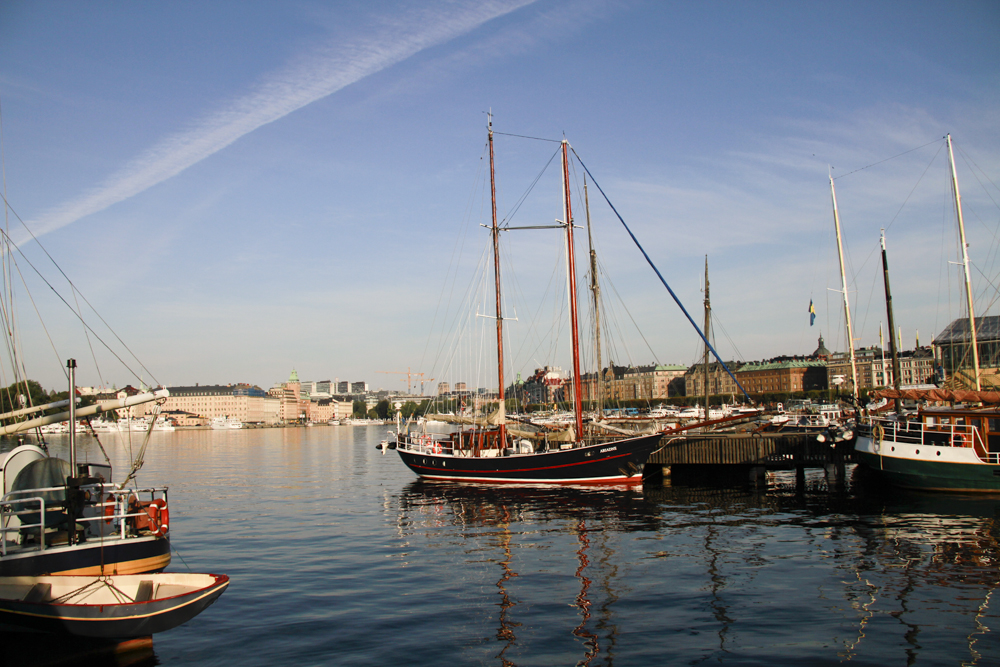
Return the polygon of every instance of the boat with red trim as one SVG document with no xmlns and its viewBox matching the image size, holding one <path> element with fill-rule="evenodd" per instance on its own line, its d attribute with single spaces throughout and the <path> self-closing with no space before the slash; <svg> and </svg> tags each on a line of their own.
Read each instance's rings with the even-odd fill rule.
<svg viewBox="0 0 1000 667">
<path fill-rule="evenodd" d="M 125 639 L 147 636 L 172 629 L 194 618 L 219 598 L 230 584 L 227 575 L 187 573 L 149 574 L 108 576 L 68 576 L 0 577 L 0 623 L 37 631 L 107 639 Z"/>
</svg>

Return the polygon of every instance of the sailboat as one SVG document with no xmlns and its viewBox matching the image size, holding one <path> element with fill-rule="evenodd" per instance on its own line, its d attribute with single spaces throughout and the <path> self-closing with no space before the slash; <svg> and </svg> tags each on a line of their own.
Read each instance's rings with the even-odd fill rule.
<svg viewBox="0 0 1000 667">
<path fill-rule="evenodd" d="M 873 418 L 860 425 L 855 451 L 861 465 L 882 479 L 899 487 L 936 491 L 1000 493 L 1000 451 L 991 451 L 990 443 L 1000 443 L 1000 421 L 996 407 L 978 409 L 972 408 L 946 407 L 922 409 L 910 417 L 898 414 L 891 418 Z M 950 133 L 946 136 L 965 278 L 965 291 L 968 313 L 967 339 L 970 343 L 973 362 L 973 389 L 895 389 L 876 391 L 875 396 L 881 398 L 960 403 L 1000 404 L 1000 391 L 981 391 L 975 315 L 973 308 L 967 244 Z M 888 293 L 887 262 L 883 253 L 883 262 L 886 278 L 887 305 L 892 303 Z"/>
<path fill-rule="evenodd" d="M 500 276 L 500 228 L 497 215 L 492 118 L 488 125 L 495 307 L 498 391 L 496 411 L 484 418 L 456 417 L 450 421 L 464 423 L 462 430 L 449 434 L 409 433 L 401 427 L 384 446 L 396 450 L 405 465 L 422 478 L 428 479 L 492 483 L 590 484 L 641 484 L 644 466 L 651 453 L 660 447 L 662 434 L 656 431 L 639 435 L 609 431 L 592 423 L 585 424 L 582 401 L 580 346 L 572 208 L 569 174 L 569 143 L 564 139 L 561 144 L 563 220 L 556 226 L 564 229 L 567 255 L 570 329 L 572 341 L 572 365 L 573 416 L 568 428 L 540 428 L 509 420 L 505 414 L 503 313 Z"/>
</svg>

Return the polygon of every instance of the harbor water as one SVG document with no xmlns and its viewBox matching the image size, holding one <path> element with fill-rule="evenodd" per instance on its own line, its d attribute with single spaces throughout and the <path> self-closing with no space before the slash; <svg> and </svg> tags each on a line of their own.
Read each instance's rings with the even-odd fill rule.
<svg viewBox="0 0 1000 667">
<path fill-rule="evenodd" d="M 662 485 L 612 489 L 505 487 L 420 483 L 391 450 L 384 455 L 374 447 L 387 435 L 385 426 L 319 426 L 307 428 L 153 433 L 139 480 L 140 485 L 169 484 L 173 571 L 228 573 L 233 584 L 217 603 L 187 625 L 154 637 L 153 652 L 139 664 L 182 665 L 607 665 L 700 664 L 765 665 L 840 664 L 983 665 L 1000 663 L 1000 601 L 992 598 L 1000 579 L 999 499 L 925 494 L 862 488 L 828 489 L 820 472 L 808 476 L 805 488 L 795 488 L 794 474 L 773 476 L 765 489 Z M 104 433 L 100 438 L 120 479 L 143 434 L 132 434 L 132 444 Z M 91 437 L 82 437 L 80 459 L 102 463 L 104 456 Z M 53 454 L 65 451 L 65 438 L 49 438 Z"/>
</svg>

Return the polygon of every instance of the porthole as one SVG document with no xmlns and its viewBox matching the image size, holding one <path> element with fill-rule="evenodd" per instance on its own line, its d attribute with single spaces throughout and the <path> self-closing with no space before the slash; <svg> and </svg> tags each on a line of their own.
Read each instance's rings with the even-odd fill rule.
<svg viewBox="0 0 1000 667">
<path fill-rule="evenodd" d="M 893 453 L 895 451 L 895 447 L 893 446 L 890 448 Z"/>
<path fill-rule="evenodd" d="M 915 452 L 915 454 L 919 455 L 920 451 L 918 448 Z"/>
<path fill-rule="evenodd" d="M 937 456 L 939 456 L 942 454 L 940 453 L 942 452 L 938 451 L 936 452 Z"/>
</svg>

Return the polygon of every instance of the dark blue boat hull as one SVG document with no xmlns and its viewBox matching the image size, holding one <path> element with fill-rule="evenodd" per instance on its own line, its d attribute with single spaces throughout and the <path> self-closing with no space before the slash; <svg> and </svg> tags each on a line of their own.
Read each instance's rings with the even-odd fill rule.
<svg viewBox="0 0 1000 667">
<path fill-rule="evenodd" d="M 441 480 L 504 483 L 586 484 L 641 483 L 643 468 L 651 453 L 660 447 L 661 434 L 655 434 L 623 439 L 581 447 L 529 454 L 519 454 L 491 457 L 456 456 L 421 452 L 408 449 L 398 442 L 396 450 L 403 461 L 412 471 L 423 478 Z"/>
</svg>

